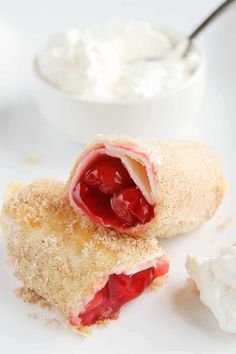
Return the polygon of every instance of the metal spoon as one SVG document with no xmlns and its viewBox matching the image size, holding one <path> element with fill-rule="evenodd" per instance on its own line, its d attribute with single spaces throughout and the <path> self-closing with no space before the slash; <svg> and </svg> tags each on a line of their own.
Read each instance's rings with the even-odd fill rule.
<svg viewBox="0 0 236 354">
<path fill-rule="evenodd" d="M 221 13 L 223 13 L 226 8 L 236 0 L 226 0 L 219 6 L 202 22 L 195 29 L 188 37 L 188 42 L 187 46 L 184 51 L 182 56 L 185 57 L 190 49 L 192 44 L 192 40 L 196 38 L 209 24 L 213 22 L 214 19 L 218 17 Z"/>
</svg>

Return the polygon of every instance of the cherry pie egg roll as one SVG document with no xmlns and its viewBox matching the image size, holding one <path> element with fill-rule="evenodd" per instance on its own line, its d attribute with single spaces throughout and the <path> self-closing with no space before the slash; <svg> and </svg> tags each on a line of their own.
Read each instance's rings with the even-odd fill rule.
<svg viewBox="0 0 236 354">
<path fill-rule="evenodd" d="M 154 234 L 161 238 L 166 238 L 191 231 L 198 227 L 210 218 L 220 204 L 224 195 L 226 185 L 219 159 L 209 147 L 195 142 L 176 140 L 163 141 L 143 140 L 115 137 L 106 137 L 100 136 L 88 146 L 76 162 L 66 186 L 65 194 L 76 211 L 85 215 L 98 224 L 139 237 L 148 234 Z"/>
<path fill-rule="evenodd" d="M 169 265 L 167 258 L 159 247 L 156 239 L 152 237 L 137 239 L 110 229 L 103 227 L 82 219 L 63 197 L 65 187 L 63 183 L 52 180 L 40 180 L 26 186 L 12 185 L 13 193 L 8 193 L 2 211 L 1 222 L 6 239 L 10 261 L 14 268 L 14 274 L 22 282 L 25 287 L 30 289 L 58 308 L 68 320 L 71 325 L 79 329 L 110 319 L 117 317 L 121 306 L 140 295 L 150 285 L 161 285 L 167 276 Z"/>
</svg>

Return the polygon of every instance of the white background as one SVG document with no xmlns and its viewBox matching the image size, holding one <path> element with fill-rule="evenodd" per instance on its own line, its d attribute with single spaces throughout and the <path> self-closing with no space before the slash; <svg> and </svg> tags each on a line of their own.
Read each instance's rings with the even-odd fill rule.
<svg viewBox="0 0 236 354">
<path fill-rule="evenodd" d="M 172 266 L 170 280 L 167 286 L 158 293 L 148 293 L 127 306 L 121 313 L 119 321 L 113 322 L 108 328 L 95 330 L 93 336 L 85 340 L 73 333 L 63 325 L 58 328 L 43 324 L 41 320 L 52 314 L 41 313 L 38 309 L 24 304 L 13 295 L 14 281 L 5 263 L 4 245 L 1 239 L 0 247 L 0 353 L 7 353 L 90 353 L 94 352 L 101 353 L 160 353 L 236 353 L 236 337 L 220 331 L 212 315 L 199 301 L 195 293 L 186 286 L 186 274 L 184 268 L 186 254 L 191 251 L 203 254 L 212 254 L 223 244 L 232 242 L 236 237 L 234 219 L 226 230 L 219 231 L 216 226 L 235 214 L 235 158 L 236 120 L 235 116 L 236 60 L 236 3 L 229 11 L 218 20 L 200 37 L 199 42 L 206 52 L 208 63 L 208 87 L 202 111 L 192 131 L 191 137 L 209 143 L 218 151 L 222 158 L 225 171 L 229 181 L 229 192 L 224 204 L 213 220 L 196 233 L 162 243 L 169 253 Z M 32 91 L 34 86 L 31 64 L 34 53 L 41 46 L 48 34 L 65 28 L 88 23 L 100 22 L 113 17 L 132 19 L 137 18 L 170 25 L 187 33 L 213 8 L 220 2 L 215 0 L 78 0 L 20 0 L 0 0 L 0 200 L 8 182 L 13 179 L 29 181 L 39 177 L 55 176 L 65 179 L 81 147 L 71 142 L 48 126 L 41 118 L 33 99 Z M 27 164 L 28 154 L 34 154 L 39 160 L 37 164 L 31 165 Z M 40 319 L 36 320 L 31 319 L 26 315 L 33 312 L 40 313 Z"/>
</svg>

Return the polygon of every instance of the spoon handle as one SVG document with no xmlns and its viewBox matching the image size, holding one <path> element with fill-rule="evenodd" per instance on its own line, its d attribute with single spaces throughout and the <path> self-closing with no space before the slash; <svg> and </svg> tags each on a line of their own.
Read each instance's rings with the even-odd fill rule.
<svg viewBox="0 0 236 354">
<path fill-rule="evenodd" d="M 225 10 L 229 5 L 235 1 L 236 0 L 226 0 L 209 15 L 194 31 L 190 34 L 189 39 L 191 41 L 193 39 L 209 24 Z"/>
</svg>

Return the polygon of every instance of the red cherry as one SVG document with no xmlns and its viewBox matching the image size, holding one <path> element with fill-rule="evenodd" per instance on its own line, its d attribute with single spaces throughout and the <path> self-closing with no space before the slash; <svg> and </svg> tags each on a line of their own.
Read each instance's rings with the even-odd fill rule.
<svg viewBox="0 0 236 354">
<path fill-rule="evenodd" d="M 146 200 L 142 194 L 141 194 L 138 205 L 136 207 L 133 211 L 133 214 L 138 218 L 142 225 L 143 224 L 144 224 L 150 220 L 154 214 L 153 209 L 153 208 Z"/>
<path fill-rule="evenodd" d="M 85 173 L 84 177 L 84 181 L 87 185 L 94 186 L 98 186 L 101 192 L 105 194 L 111 194 L 120 190 L 128 185 L 132 184 L 132 180 L 130 177 L 128 172 L 121 162 L 120 159 L 107 157 L 107 158 L 101 160 L 96 163 Z"/>
<path fill-rule="evenodd" d="M 114 274 L 109 277 L 109 292 L 113 300 L 117 302 L 118 301 L 123 303 L 124 301 L 124 296 L 125 294 L 127 300 L 125 301 L 128 301 L 128 299 L 132 298 L 132 276 L 128 276 L 124 274 Z"/>
<path fill-rule="evenodd" d="M 111 206 L 115 214 L 127 225 L 133 226 L 139 223 L 145 223 L 151 219 L 153 207 L 149 204 L 143 196 L 140 190 L 136 187 L 131 187 L 120 190 L 121 191 L 113 195 L 111 199 Z"/>
<path fill-rule="evenodd" d="M 145 288 L 151 284 L 155 277 L 154 271 L 155 273 L 155 268 L 153 267 L 150 268 L 146 269 L 137 273 L 133 275 L 133 284 L 132 284 L 136 291 L 136 293 L 140 294 Z"/>
<path fill-rule="evenodd" d="M 115 300 L 121 303 L 125 303 L 135 298 L 141 294 L 147 286 L 151 283 L 154 278 L 152 268 L 150 268 L 132 275 L 128 275 L 122 274 L 118 275 L 114 274 L 110 276 L 109 281 L 109 292 Z"/>
<path fill-rule="evenodd" d="M 90 218 L 103 225 L 117 229 L 124 229 L 149 222 L 154 216 L 154 206 L 149 204 L 144 197 L 138 187 L 137 187 L 119 158 L 111 157 L 106 155 L 102 155 L 95 160 L 77 182 L 72 192 L 73 199 L 77 206 L 89 214 Z"/>
<path fill-rule="evenodd" d="M 103 288 L 95 294 L 94 298 L 87 304 L 86 311 L 93 311 L 98 308 L 102 306 L 103 303 L 107 296 L 107 287 L 105 287 Z"/>
<path fill-rule="evenodd" d="M 156 278 L 167 273 L 169 268 L 169 263 L 165 260 L 156 268 L 152 267 L 144 270 L 132 275 L 120 274 L 114 274 L 110 275 L 107 284 L 95 294 L 94 298 L 88 303 L 84 312 L 79 315 L 82 325 L 90 325 L 95 323 L 100 320 L 114 317 L 114 314 L 118 313 L 123 304 L 127 303 L 141 294 L 152 282 Z"/>
</svg>

